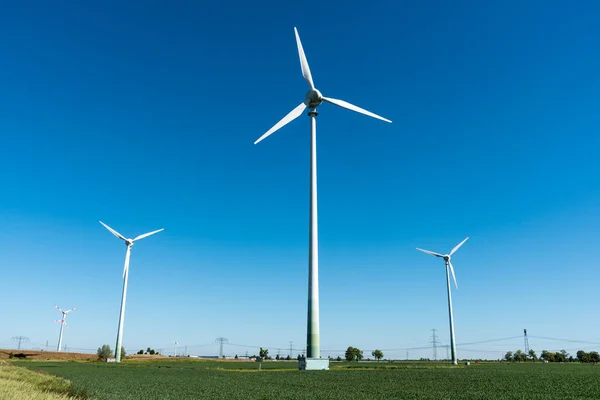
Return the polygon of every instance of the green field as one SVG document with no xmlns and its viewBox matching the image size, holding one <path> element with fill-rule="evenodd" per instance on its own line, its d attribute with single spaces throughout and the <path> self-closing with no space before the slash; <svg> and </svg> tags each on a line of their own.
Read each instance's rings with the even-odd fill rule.
<svg viewBox="0 0 600 400">
<path fill-rule="evenodd" d="M 331 371 L 297 371 L 295 362 L 265 362 L 259 372 L 257 363 L 249 362 L 167 360 L 122 363 L 50 362 L 22 361 L 14 364 L 63 377 L 71 381 L 75 390 L 94 399 L 330 399 L 576 399 L 600 399 L 600 365 L 572 363 L 568 364 L 516 363 L 485 363 L 478 365 L 452 367 L 444 364 L 424 363 L 332 363 Z"/>
</svg>

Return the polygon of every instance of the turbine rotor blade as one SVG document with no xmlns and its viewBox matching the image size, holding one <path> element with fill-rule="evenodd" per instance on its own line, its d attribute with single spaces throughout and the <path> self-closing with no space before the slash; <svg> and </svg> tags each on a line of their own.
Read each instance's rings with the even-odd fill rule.
<svg viewBox="0 0 600 400">
<path fill-rule="evenodd" d="M 451 262 L 449 261 L 448 260 L 448 264 L 453 277 L 454 282 L 457 289 L 458 289 L 457 281 L 456 280 L 455 273 Z"/>
<path fill-rule="evenodd" d="M 366 115 L 386 122 L 391 123 L 392 121 L 382 117 L 378 115 L 359 107 L 342 100 L 325 97 L 323 97 L 322 100 L 329 103 L 336 105 L 340 107 Z"/>
<path fill-rule="evenodd" d="M 452 255 L 470 238 L 468 237 L 465 239 L 453 248 L 449 255 L 451 256 Z"/>
<path fill-rule="evenodd" d="M 311 90 L 315 88 L 312 77 L 311 73 L 303 47 L 296 27 L 294 27 L 297 45 L 301 66 L 302 73 L 305 79 L 311 88 Z"/>
<path fill-rule="evenodd" d="M 76 310 L 76 308 L 71 308 L 73 309 L 70 309 L 64 312 L 67 313 L 68 313 L 72 311 Z"/>
<path fill-rule="evenodd" d="M 107 225 L 102 222 L 103 221 L 99 221 L 101 224 L 115 236 L 118 238 L 122 239 L 122 240 L 126 241 L 126 238 L 116 231 Z"/>
<path fill-rule="evenodd" d="M 289 113 L 270 129 L 257 140 L 254 143 L 255 145 L 267 137 L 287 124 L 295 119 L 300 116 L 306 107 L 305 103 L 302 103 L 299 105 Z"/>
<path fill-rule="evenodd" d="M 144 238 L 159 232 L 164 230 L 164 228 L 162 228 L 151 232 L 140 235 L 133 239 L 133 242 Z"/>
<path fill-rule="evenodd" d="M 56 308 L 61 312 L 63 312 L 63 310 L 59 308 L 55 303 L 54 306 Z"/>
<path fill-rule="evenodd" d="M 437 253 L 431 251 L 418 248 L 415 248 L 418 250 L 431 255 L 438 257 L 445 257 L 441 254 Z"/>
</svg>

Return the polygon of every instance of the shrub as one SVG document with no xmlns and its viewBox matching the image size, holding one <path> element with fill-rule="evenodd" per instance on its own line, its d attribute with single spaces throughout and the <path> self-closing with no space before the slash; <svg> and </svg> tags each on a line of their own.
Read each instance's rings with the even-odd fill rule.
<svg viewBox="0 0 600 400">
<path fill-rule="evenodd" d="M 99 348 L 98 349 L 97 354 L 99 359 L 105 361 L 106 361 L 106 359 L 113 356 L 110 346 L 106 344 Z"/>
</svg>

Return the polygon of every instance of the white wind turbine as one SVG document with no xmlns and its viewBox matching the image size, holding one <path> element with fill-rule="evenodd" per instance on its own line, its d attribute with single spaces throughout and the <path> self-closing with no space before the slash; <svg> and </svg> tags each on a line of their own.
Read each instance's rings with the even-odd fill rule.
<svg viewBox="0 0 600 400">
<path fill-rule="evenodd" d="M 437 257 L 444 258 L 446 268 L 447 288 L 448 300 L 449 316 L 450 330 L 451 350 L 452 364 L 457 365 L 457 360 L 454 327 L 452 304 L 451 290 L 450 279 L 450 273 L 451 273 L 457 289 L 458 287 L 455 275 L 454 269 L 451 262 L 451 256 L 470 238 L 468 237 L 461 242 L 452 249 L 450 253 L 444 255 L 427 250 L 416 248 L 418 250 Z"/>
<path fill-rule="evenodd" d="M 316 148 L 316 125 L 317 107 L 323 102 L 331 103 L 340 107 L 391 123 L 391 121 L 347 102 L 342 100 L 325 97 L 315 87 L 311 73 L 297 29 L 294 28 L 302 73 L 310 88 L 305 96 L 305 100 L 295 108 L 258 139 L 253 143 L 256 144 L 301 115 L 307 107 L 311 122 L 310 180 L 309 259 L 309 278 L 307 336 L 307 357 L 320 359 L 319 316 L 318 264 L 318 229 L 317 206 L 317 171 Z"/>
<path fill-rule="evenodd" d="M 68 329 L 68 325 L 66 322 L 66 318 L 68 313 L 72 311 L 76 310 L 76 308 L 73 308 L 65 311 L 61 309 L 55 304 L 54 303 L 54 307 L 58 309 L 62 314 L 62 319 L 60 320 L 55 320 L 52 322 L 60 322 L 61 326 L 59 335 L 59 339 L 57 349 L 58 352 L 62 351 L 61 350 L 62 343 L 63 329 L 66 326 Z"/>
<path fill-rule="evenodd" d="M 120 313 L 116 346 L 115 352 L 116 356 L 116 362 L 120 362 L 121 358 L 122 335 L 123 331 L 123 326 L 127 289 L 129 265 L 131 248 L 135 242 L 139 240 L 164 230 L 164 228 L 140 235 L 133 239 L 128 239 L 101 221 L 99 221 L 102 225 L 118 238 L 123 240 L 127 247 L 124 266 L 123 277 L 123 288 Z"/>
</svg>

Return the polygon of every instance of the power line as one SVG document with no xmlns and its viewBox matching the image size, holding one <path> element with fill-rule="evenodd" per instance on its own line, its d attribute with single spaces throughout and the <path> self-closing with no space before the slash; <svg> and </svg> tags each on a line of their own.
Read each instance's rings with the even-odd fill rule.
<svg viewBox="0 0 600 400">
<path fill-rule="evenodd" d="M 530 337 L 538 339 L 556 341 L 563 342 L 576 343 L 580 343 L 591 344 L 600 345 L 600 342 L 585 341 L 577 340 L 573 340 L 556 338 L 546 337 L 530 336 Z"/>
<path fill-rule="evenodd" d="M 18 341 L 18 350 L 22 349 L 21 348 L 21 343 L 24 342 L 28 342 L 30 339 L 28 337 L 22 336 L 15 336 L 10 339 Z"/>
</svg>

